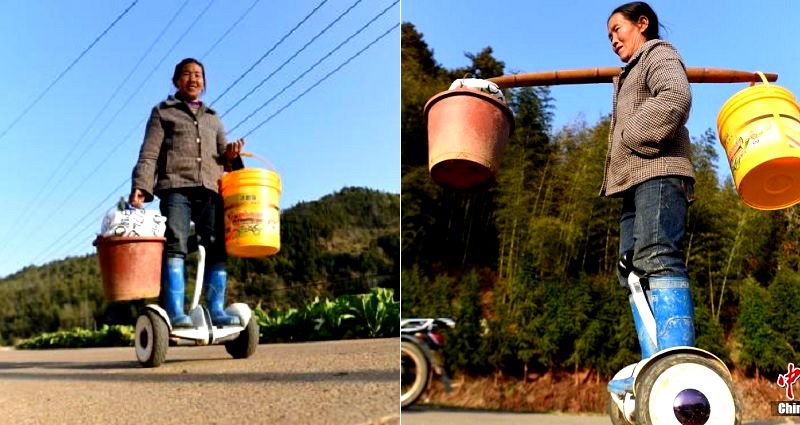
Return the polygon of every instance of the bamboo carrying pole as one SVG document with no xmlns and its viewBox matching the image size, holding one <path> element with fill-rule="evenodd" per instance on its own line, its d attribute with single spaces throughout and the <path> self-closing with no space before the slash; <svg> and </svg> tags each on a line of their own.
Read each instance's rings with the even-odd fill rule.
<svg viewBox="0 0 800 425">
<path fill-rule="evenodd" d="M 499 76 L 487 79 L 502 88 L 574 84 L 610 83 L 613 77 L 620 74 L 622 68 L 616 67 L 602 67 L 600 68 L 593 68 L 570 70 L 547 71 Z M 741 71 L 711 68 L 688 67 L 687 76 L 690 83 L 722 83 L 755 82 L 761 81 L 760 77 L 754 72 Z M 769 82 L 777 81 L 778 75 L 774 73 L 763 73 Z"/>
</svg>

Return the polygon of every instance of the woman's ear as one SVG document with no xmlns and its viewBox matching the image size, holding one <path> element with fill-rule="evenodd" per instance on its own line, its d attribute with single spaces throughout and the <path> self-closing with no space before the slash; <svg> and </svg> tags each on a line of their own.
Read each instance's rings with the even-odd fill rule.
<svg viewBox="0 0 800 425">
<path fill-rule="evenodd" d="M 638 27 L 639 31 L 641 34 L 645 34 L 649 26 L 649 19 L 645 16 L 643 15 L 638 18 L 636 25 Z"/>
</svg>

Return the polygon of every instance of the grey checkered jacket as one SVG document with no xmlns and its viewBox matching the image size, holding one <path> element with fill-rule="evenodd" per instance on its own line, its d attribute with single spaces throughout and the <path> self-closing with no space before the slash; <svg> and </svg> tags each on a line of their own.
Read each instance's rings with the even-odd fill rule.
<svg viewBox="0 0 800 425">
<path fill-rule="evenodd" d="M 600 195 L 613 196 L 649 179 L 662 176 L 684 176 L 694 178 L 694 172 L 690 157 L 690 138 L 685 124 L 688 118 L 691 102 L 691 93 L 682 59 L 671 44 L 655 38 L 643 44 L 626 64 L 620 75 L 613 80 L 614 93 L 613 110 L 610 127 L 604 177 Z"/>
<path fill-rule="evenodd" d="M 216 112 L 203 104 L 195 115 L 185 102 L 171 96 L 153 108 L 147 124 L 144 140 L 132 176 L 132 189 L 138 188 L 145 192 L 145 202 L 153 201 L 153 194 L 166 189 L 202 186 L 218 192 L 218 181 L 222 176 L 225 163 L 226 138 L 223 126 Z"/>
</svg>

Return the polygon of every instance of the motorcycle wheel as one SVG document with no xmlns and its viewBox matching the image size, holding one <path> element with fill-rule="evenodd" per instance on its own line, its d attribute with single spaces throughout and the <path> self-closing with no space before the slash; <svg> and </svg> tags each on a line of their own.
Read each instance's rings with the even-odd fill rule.
<svg viewBox="0 0 800 425">
<path fill-rule="evenodd" d="M 424 391 L 427 386 L 430 373 L 430 368 L 427 359 L 419 347 L 415 344 L 409 341 L 401 341 L 401 407 L 405 408 L 415 403 Z"/>
</svg>

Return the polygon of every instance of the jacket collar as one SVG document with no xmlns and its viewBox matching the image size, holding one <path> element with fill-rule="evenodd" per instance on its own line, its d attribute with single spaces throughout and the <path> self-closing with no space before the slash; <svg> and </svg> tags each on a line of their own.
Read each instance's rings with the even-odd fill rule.
<svg viewBox="0 0 800 425">
<path fill-rule="evenodd" d="M 620 79 L 624 78 L 627 74 L 636 64 L 643 54 L 651 50 L 658 45 L 665 45 L 673 49 L 672 44 L 664 40 L 658 39 L 653 39 L 647 41 L 634 53 L 629 61 L 625 65 L 621 67 L 621 74 L 612 78 L 613 82 L 616 87 Z"/>
<path fill-rule="evenodd" d="M 180 105 L 186 105 L 182 100 L 178 99 L 173 95 L 169 95 L 163 103 L 164 107 L 180 107 Z M 204 113 L 217 114 L 215 110 L 209 107 L 205 103 L 201 103 L 201 109 Z"/>
<path fill-rule="evenodd" d="M 665 45 L 673 49 L 675 48 L 668 42 L 664 40 L 658 39 L 653 39 L 647 41 L 641 46 L 637 50 L 632 56 L 628 62 L 623 67 L 623 72 L 630 70 L 644 53 L 652 50 L 655 46 L 660 45 Z"/>
</svg>

